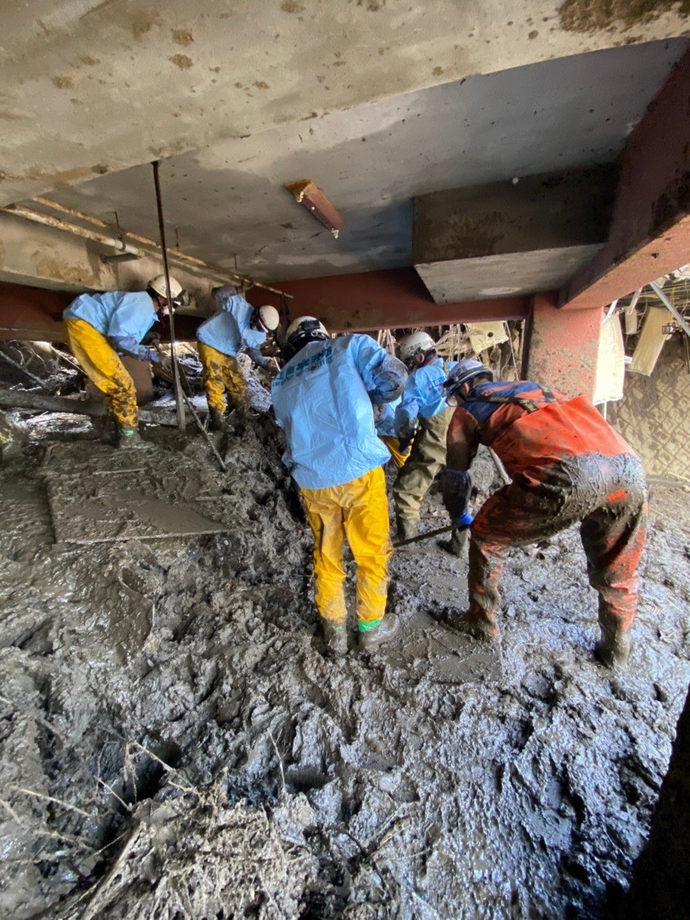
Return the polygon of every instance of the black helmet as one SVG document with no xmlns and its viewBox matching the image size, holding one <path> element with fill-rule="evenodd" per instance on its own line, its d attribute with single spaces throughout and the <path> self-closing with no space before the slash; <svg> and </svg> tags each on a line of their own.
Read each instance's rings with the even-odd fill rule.
<svg viewBox="0 0 690 920">
<path fill-rule="evenodd" d="M 484 377 L 490 380 L 494 379 L 492 370 L 477 359 L 473 358 L 467 358 L 457 363 L 451 371 L 448 377 L 443 384 L 443 389 L 447 399 L 458 394 L 460 387 L 465 383 L 480 377 Z"/>
</svg>

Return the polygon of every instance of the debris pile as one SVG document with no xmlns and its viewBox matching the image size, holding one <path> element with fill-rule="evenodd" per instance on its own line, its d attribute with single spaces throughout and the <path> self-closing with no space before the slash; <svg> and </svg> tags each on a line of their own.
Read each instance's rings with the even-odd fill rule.
<svg viewBox="0 0 690 920">
<path fill-rule="evenodd" d="M 142 916 L 173 920 L 180 917 L 256 917 L 265 920 L 299 915 L 304 892 L 317 876 L 318 864 L 303 842 L 293 842 L 280 833 L 279 823 L 263 809 L 240 802 L 229 805 L 222 780 L 206 791 L 176 786 L 163 802 L 147 802 L 138 807 L 134 815 L 135 827 L 111 870 L 90 894 L 86 910 L 76 898 L 66 916 L 89 918 L 103 916 L 119 920 L 139 920 Z"/>
</svg>

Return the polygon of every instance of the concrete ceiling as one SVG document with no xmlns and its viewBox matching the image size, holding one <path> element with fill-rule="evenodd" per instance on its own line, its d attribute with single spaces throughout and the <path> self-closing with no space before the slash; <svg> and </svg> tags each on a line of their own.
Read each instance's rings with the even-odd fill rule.
<svg viewBox="0 0 690 920">
<path fill-rule="evenodd" d="M 185 0 L 33 0 L 23 3 L 9 1 L 0 10 L 0 116 L 4 123 L 0 205 L 20 200 L 55 187 L 246 135 L 404 93 L 468 77 L 593 50 L 688 34 L 687 8 L 676 0 L 636 3 L 595 0 L 433 0 L 274 0 L 270 2 L 210 0 L 198 5 Z"/>
<path fill-rule="evenodd" d="M 4 124 L 0 205 L 46 196 L 112 223 L 116 211 L 122 228 L 157 239 L 151 160 L 160 159 L 169 242 L 194 256 L 263 281 L 287 281 L 412 266 L 412 198 L 541 174 L 613 162 L 688 44 L 690 29 L 686 5 L 670 0 L 642 4 L 604 0 L 352 0 L 274 0 L 270 3 L 172 0 L 36 0 L 4 5 L 0 13 L 0 118 Z M 135 283 L 144 263 L 103 267 L 101 245 L 0 213 L 0 278 L 52 286 L 101 288 Z M 284 182 L 313 180 L 346 218 L 337 241 L 284 191 Z M 485 276 L 466 287 L 459 263 L 454 277 L 450 266 L 441 266 L 444 292 L 433 293 L 437 302 L 454 298 L 457 291 L 486 291 Z M 490 270 L 490 290 L 518 290 L 521 267 L 509 258 L 509 269 Z M 530 262 L 527 287 L 537 290 L 554 282 Z"/>
<path fill-rule="evenodd" d="M 615 160 L 629 134 L 687 46 L 683 38 L 573 56 L 450 83 L 226 141 L 166 160 L 161 167 L 167 223 L 173 240 L 176 226 L 182 250 L 231 269 L 237 260 L 239 270 L 260 280 L 281 280 L 412 265 L 412 196 Z M 151 237 L 157 236 L 151 167 L 147 164 L 50 193 L 55 200 L 111 221 L 115 210 L 123 227 Z M 307 214 L 283 188 L 285 181 L 312 178 L 338 208 L 347 221 L 338 241 Z"/>
</svg>

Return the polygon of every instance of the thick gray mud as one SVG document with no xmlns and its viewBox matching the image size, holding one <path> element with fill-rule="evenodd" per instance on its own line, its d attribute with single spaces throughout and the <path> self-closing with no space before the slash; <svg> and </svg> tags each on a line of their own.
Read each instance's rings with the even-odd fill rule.
<svg viewBox="0 0 690 920">
<path fill-rule="evenodd" d="M 218 473 L 203 442 L 163 434 L 143 462 L 174 504 L 206 496 L 204 514 L 227 527 L 225 534 L 105 543 L 55 542 L 44 475 L 73 475 L 75 459 L 42 450 L 0 468 L 3 527 L 0 536 L 0 806 L 0 917 L 255 917 L 271 918 L 600 917 L 608 895 L 629 883 L 631 865 L 646 839 L 690 674 L 687 603 L 690 592 L 690 515 L 684 487 L 653 486 L 650 541 L 643 565 L 642 599 L 629 671 L 613 677 L 594 663 L 596 596 L 588 586 L 576 529 L 541 547 L 514 551 L 505 570 L 501 656 L 452 633 L 441 621 L 450 606 L 462 610 L 467 599 L 465 558 L 455 559 L 429 543 L 393 559 L 390 604 L 406 630 L 401 641 L 367 659 L 353 650 L 344 661 L 332 662 L 322 656 L 310 578 L 310 540 L 266 419 L 257 418 L 242 441 L 229 440 L 229 474 Z M 433 495 L 425 504 L 425 528 L 440 527 L 446 520 Z M 97 469 L 108 448 L 80 443 Z M 491 486 L 492 472 L 484 459 L 477 476 L 482 494 Z"/>
</svg>

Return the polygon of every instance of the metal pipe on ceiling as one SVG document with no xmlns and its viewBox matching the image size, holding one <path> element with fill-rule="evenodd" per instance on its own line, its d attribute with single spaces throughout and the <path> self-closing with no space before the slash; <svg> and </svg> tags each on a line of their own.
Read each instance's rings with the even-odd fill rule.
<svg viewBox="0 0 690 920">
<path fill-rule="evenodd" d="M 224 280 L 232 279 L 234 283 L 257 287 L 291 299 L 292 295 L 239 274 L 207 262 L 176 249 L 167 248 L 168 258 L 184 263 L 188 269 L 202 272 L 207 275 L 216 276 Z M 101 219 L 42 196 L 37 196 L 34 201 L 46 207 L 101 228 L 111 230 L 111 226 Z M 162 252 L 160 244 L 153 240 L 129 231 L 125 231 L 125 235 L 133 241 L 158 253 Z"/>
<path fill-rule="evenodd" d="M 1 209 L 4 213 L 13 214 L 33 222 L 38 223 L 94 241 L 115 249 L 121 254 L 127 254 L 137 257 L 141 254 L 137 248 L 116 237 L 106 235 L 97 231 L 71 224 L 59 218 L 40 212 L 19 204 L 7 206 Z"/>
</svg>

